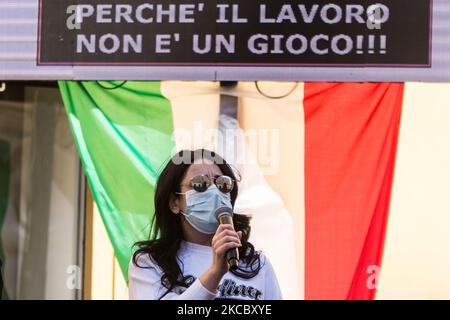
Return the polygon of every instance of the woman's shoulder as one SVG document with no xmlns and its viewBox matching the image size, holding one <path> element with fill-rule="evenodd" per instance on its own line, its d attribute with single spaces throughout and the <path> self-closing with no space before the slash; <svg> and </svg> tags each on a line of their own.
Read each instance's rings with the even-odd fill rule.
<svg viewBox="0 0 450 320">
<path fill-rule="evenodd" d="M 265 299 L 271 300 L 274 299 L 282 299 L 282 296 L 278 282 L 274 269 L 270 260 L 268 256 L 262 252 L 260 252 L 261 266 L 262 276 L 264 280 L 265 285 Z"/>
<path fill-rule="evenodd" d="M 271 262 L 270 259 L 267 254 L 260 250 L 259 252 L 259 256 L 261 268 L 262 271 L 267 272 L 273 272 L 273 267 Z"/>
<path fill-rule="evenodd" d="M 129 272 L 133 272 L 134 270 L 147 269 L 153 269 L 158 272 L 163 272 L 157 263 L 149 253 L 141 252 L 136 252 L 132 257 L 129 264 Z"/>
</svg>

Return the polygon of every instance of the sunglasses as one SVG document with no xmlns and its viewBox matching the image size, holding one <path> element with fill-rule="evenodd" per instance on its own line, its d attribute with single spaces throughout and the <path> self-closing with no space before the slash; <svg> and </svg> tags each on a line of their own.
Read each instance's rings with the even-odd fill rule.
<svg viewBox="0 0 450 320">
<path fill-rule="evenodd" d="M 204 192 L 214 183 L 219 190 L 224 193 L 229 193 L 233 190 L 235 181 L 231 177 L 223 175 L 219 176 L 216 176 L 212 178 L 206 175 L 198 175 L 191 178 L 189 184 L 187 185 L 193 189 L 198 192 Z"/>
</svg>

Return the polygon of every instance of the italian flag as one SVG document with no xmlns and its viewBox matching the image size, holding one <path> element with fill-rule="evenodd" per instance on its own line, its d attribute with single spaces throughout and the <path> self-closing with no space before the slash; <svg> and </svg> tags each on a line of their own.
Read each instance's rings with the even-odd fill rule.
<svg viewBox="0 0 450 320">
<path fill-rule="evenodd" d="M 145 82 L 122 81 L 80 82 L 60 81 L 59 85 L 72 129 L 89 183 L 125 278 L 134 242 L 148 238 L 154 205 L 153 198 L 158 174 L 177 149 L 203 147 L 217 151 L 236 167 L 243 176 L 235 212 L 252 215 L 252 242 L 269 256 L 275 269 L 285 299 L 374 299 L 381 270 L 393 182 L 405 84 L 395 83 L 268 83 L 240 82 L 235 87 L 220 87 L 219 82 L 185 82 L 179 81 Z M 224 114 L 220 107 L 221 93 L 239 100 L 237 117 Z M 265 134 L 265 152 L 261 152 L 260 141 Z M 257 143 L 252 142 L 249 132 L 257 136 Z M 282 92 L 291 92 L 282 98 Z M 272 92 L 280 92 L 276 98 Z"/>
</svg>

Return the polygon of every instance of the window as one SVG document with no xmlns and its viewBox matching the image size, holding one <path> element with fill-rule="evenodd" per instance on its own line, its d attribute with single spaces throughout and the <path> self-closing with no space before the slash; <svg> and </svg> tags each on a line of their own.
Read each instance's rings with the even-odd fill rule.
<svg viewBox="0 0 450 320">
<path fill-rule="evenodd" d="M 80 162 L 58 88 L 55 82 L 9 82 L 0 85 L 0 247 L 1 272 L 3 285 L 3 299 L 81 299 L 82 273 L 82 251 L 84 204 L 84 178 L 81 174 Z"/>
</svg>

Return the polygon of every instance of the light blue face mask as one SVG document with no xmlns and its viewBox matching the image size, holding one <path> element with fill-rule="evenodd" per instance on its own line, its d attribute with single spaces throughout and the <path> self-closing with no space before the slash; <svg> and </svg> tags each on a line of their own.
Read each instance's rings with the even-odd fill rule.
<svg viewBox="0 0 450 320">
<path fill-rule="evenodd" d="M 208 189 L 203 192 L 198 192 L 194 190 L 190 190 L 187 192 L 178 194 L 185 194 L 186 198 L 186 208 L 185 212 L 180 211 L 185 217 L 189 224 L 198 231 L 205 234 L 214 234 L 218 228 L 219 224 L 215 216 L 215 211 L 218 207 L 225 206 L 232 208 L 230 194 L 226 194 L 220 191 L 215 185 L 211 185 Z"/>
</svg>

